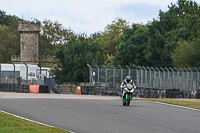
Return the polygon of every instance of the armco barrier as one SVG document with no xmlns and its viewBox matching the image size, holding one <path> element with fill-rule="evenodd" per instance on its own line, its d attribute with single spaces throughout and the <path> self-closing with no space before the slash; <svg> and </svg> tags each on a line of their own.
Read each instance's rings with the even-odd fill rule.
<svg viewBox="0 0 200 133">
<path fill-rule="evenodd" d="M 81 94 L 85 94 L 98 95 L 117 95 L 115 96 L 121 95 L 120 89 L 119 88 L 109 87 L 101 87 L 87 86 L 81 86 Z"/>
<path fill-rule="evenodd" d="M 30 89 L 29 85 L 25 85 L 13 84 L 1 83 L 0 86 L 0 91 L 3 92 L 15 92 L 26 93 L 30 93 Z M 39 88 L 39 93 L 50 93 L 50 91 L 48 87 L 48 85 L 40 85 Z"/>
<path fill-rule="evenodd" d="M 196 93 L 196 99 L 200 99 L 200 91 L 199 89 Z"/>
<path fill-rule="evenodd" d="M 136 88 L 133 94 L 134 97 L 147 98 L 195 98 L 200 99 L 200 91 L 183 91 L 179 89 L 161 89 L 143 88 Z M 121 94 L 121 90 L 120 88 L 108 87 L 103 87 L 85 86 L 81 86 L 81 94 L 99 95 L 111 95 L 120 96 Z"/>
<path fill-rule="evenodd" d="M 50 88 L 49 90 L 48 85 L 40 85 L 39 88 L 39 93 L 50 93 Z"/>
<path fill-rule="evenodd" d="M 30 93 L 50 93 L 50 91 L 48 87 L 48 85 L 30 85 L 30 89 L 29 87 Z"/>
<path fill-rule="evenodd" d="M 134 97 L 147 98 L 165 98 L 166 96 L 165 90 L 156 89 L 144 88 L 137 88 L 136 90 L 135 88 L 133 95 Z"/>
<path fill-rule="evenodd" d="M 184 96 L 182 91 L 179 90 L 181 89 L 166 89 L 166 98 L 183 98 Z"/>
<path fill-rule="evenodd" d="M 0 86 L 0 91 L 5 92 L 16 92 L 29 93 L 29 86 L 28 85 L 24 85 L 14 84 L 1 83 Z"/>
</svg>

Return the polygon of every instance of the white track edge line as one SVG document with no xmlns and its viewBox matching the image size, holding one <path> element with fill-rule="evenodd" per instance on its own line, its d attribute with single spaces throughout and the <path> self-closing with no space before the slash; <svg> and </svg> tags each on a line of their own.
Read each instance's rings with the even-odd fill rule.
<svg viewBox="0 0 200 133">
<path fill-rule="evenodd" d="M 200 113 L 200 110 L 198 109 L 191 108 L 177 105 L 170 104 L 166 103 L 159 102 L 149 101 L 145 101 L 148 102 L 160 104 L 171 106 L 179 108 L 188 109 L 188 110 L 199 111 Z"/>
<path fill-rule="evenodd" d="M 60 129 L 66 131 L 70 132 L 71 133 L 76 133 L 68 130 L 66 130 L 59 128 L 58 128 L 54 126 L 53 126 L 43 123 L 36 121 L 23 117 L 10 113 L 6 112 L 7 111 L 0 110 L 0 112 L 4 112 L 3 113 L 11 115 L 18 118 L 32 122 L 42 125 L 49 127 Z"/>
</svg>

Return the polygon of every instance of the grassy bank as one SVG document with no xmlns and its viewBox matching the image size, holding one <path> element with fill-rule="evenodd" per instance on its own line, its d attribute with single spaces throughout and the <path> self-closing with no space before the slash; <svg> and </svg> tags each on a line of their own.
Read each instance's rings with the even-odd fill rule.
<svg viewBox="0 0 200 133">
<path fill-rule="evenodd" d="M 17 118 L 13 116 L 0 112 L 0 133 L 70 133 L 66 131 L 65 131 L 55 128 L 45 126 L 31 122 Z"/>
<path fill-rule="evenodd" d="M 200 99 L 152 99 L 148 98 L 150 99 L 146 98 L 148 99 L 137 99 L 140 100 L 153 101 L 157 102 L 161 102 L 170 104 L 182 106 L 196 109 L 200 109 Z"/>
</svg>

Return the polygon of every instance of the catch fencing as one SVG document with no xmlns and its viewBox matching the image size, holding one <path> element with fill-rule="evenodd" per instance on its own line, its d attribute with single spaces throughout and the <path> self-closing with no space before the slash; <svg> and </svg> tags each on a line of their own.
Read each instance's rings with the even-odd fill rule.
<svg viewBox="0 0 200 133">
<path fill-rule="evenodd" d="M 48 78 L 50 74 L 49 73 L 49 69 L 47 68 L 40 68 L 36 65 L 29 65 L 25 63 L 23 64 L 16 64 L 12 63 L 14 64 L 0 64 L 0 84 L 4 83 L 7 84 L 16 84 L 27 85 L 31 85 L 36 84 L 38 78 L 44 79 Z"/>
<path fill-rule="evenodd" d="M 89 66 L 90 70 L 89 76 L 90 86 L 94 86 L 98 87 L 102 86 L 109 87 L 114 87 L 119 88 L 122 82 L 125 78 L 126 76 L 130 75 L 135 83 L 137 87 L 143 88 L 162 89 L 178 89 L 184 91 L 195 91 L 200 90 L 199 68 L 174 68 L 168 67 L 170 68 L 164 67 L 150 67 L 138 66 L 134 66 L 134 68 L 131 68 L 128 66 L 123 67 L 119 65 L 120 66 L 107 66 L 107 68 L 104 64 L 102 67 L 95 65 L 95 67 L 91 67 L 88 63 L 88 68 Z"/>
<path fill-rule="evenodd" d="M 9 92 L 29 92 L 29 85 L 36 85 L 34 84 L 43 85 L 43 84 L 46 85 L 47 83 L 47 78 L 49 75 L 48 69 L 42 69 L 40 68 L 36 65 L 29 65 L 25 63 L 23 64 L 17 64 L 11 63 L 13 64 L 0 64 L 0 91 Z"/>
</svg>

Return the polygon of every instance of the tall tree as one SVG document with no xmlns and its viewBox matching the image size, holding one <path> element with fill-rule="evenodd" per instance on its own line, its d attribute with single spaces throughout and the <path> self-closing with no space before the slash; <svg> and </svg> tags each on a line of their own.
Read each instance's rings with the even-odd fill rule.
<svg viewBox="0 0 200 133">
<path fill-rule="evenodd" d="M 192 68 L 195 67 L 199 67 L 200 65 L 200 55 L 199 57 L 200 49 L 200 40 L 198 37 L 198 39 L 191 41 L 180 41 L 178 42 L 178 46 L 174 53 L 172 54 L 173 64 L 174 66 L 179 67 L 188 67 Z"/>
<path fill-rule="evenodd" d="M 149 35 L 148 44 L 146 52 L 146 59 L 154 65 L 152 66 L 172 66 L 172 60 L 171 55 L 177 47 L 178 45 L 179 40 L 190 40 L 196 38 L 198 35 L 198 25 L 199 15 L 200 13 L 198 4 L 195 2 L 190 1 L 186 0 L 177 0 L 179 1 L 175 4 L 170 3 L 172 5 L 167 7 L 169 7 L 169 11 L 165 12 L 160 11 L 159 16 L 159 20 L 154 20 L 149 26 Z"/>
<path fill-rule="evenodd" d="M 123 31 L 128 28 L 129 28 L 129 26 L 127 22 L 125 21 L 127 20 L 123 20 L 119 18 L 116 19 L 116 20 L 112 22 L 112 24 L 107 25 L 104 32 L 103 32 L 101 37 L 100 35 L 100 42 L 104 49 L 107 50 L 109 55 L 113 55 L 113 57 L 116 53 L 116 51 L 115 47 L 119 45 L 119 40 L 122 35 Z"/>
<path fill-rule="evenodd" d="M 116 47 L 117 51 L 116 55 L 113 59 L 113 63 L 115 64 L 126 65 L 132 66 L 133 65 L 149 65 L 146 60 L 145 58 L 144 51 L 146 47 L 148 38 L 148 30 L 147 26 L 142 25 L 138 24 L 134 24 L 133 23 L 132 28 L 126 29 L 123 34 L 123 35 L 120 40 L 120 45 L 119 45 Z"/>
<path fill-rule="evenodd" d="M 99 44 L 98 40 L 93 38 L 86 38 L 84 34 L 80 36 L 72 36 L 68 42 L 64 44 L 61 44 L 57 45 L 56 57 L 58 58 L 60 62 L 54 70 L 54 74 L 56 75 L 56 81 L 57 83 L 70 82 L 84 82 L 88 81 L 89 77 L 89 69 L 87 65 L 88 64 L 92 65 L 97 64 L 99 65 L 104 63 L 105 57 L 105 53 L 104 51 Z"/>
<path fill-rule="evenodd" d="M 49 20 L 46 20 L 42 22 L 40 35 L 39 38 L 39 55 L 42 56 L 46 56 L 55 55 L 55 45 L 58 44 L 62 44 L 66 43 L 69 39 L 70 36 L 73 35 L 73 31 L 72 33 L 71 29 L 66 29 L 60 24 L 56 21 L 57 22 L 53 22 Z"/>
<path fill-rule="evenodd" d="M 18 26 L 18 22 L 20 19 L 16 17 L 9 15 L 5 15 L 5 12 L 3 12 L 4 16 L 3 18 L 7 18 L 2 20 L 2 15 L 0 15 L 0 20 L 2 23 L 0 25 L 0 57 L 0 62 L 3 63 L 10 63 L 11 61 L 11 55 L 19 55 L 19 37 Z"/>
<path fill-rule="evenodd" d="M 6 25 L 6 26 L 10 25 L 10 19 L 14 16 L 8 15 L 7 15 L 5 11 L 1 11 L 0 9 L 0 25 Z"/>
<path fill-rule="evenodd" d="M 179 0 L 178 3 L 179 6 L 177 8 L 179 9 L 178 20 L 177 18 L 178 22 L 177 29 L 170 31 L 173 32 L 174 32 L 174 37 L 178 38 L 177 41 L 178 46 L 171 52 L 172 54 L 171 59 L 172 57 L 173 64 L 174 66 L 189 67 L 197 67 L 200 63 L 198 56 L 199 51 L 200 52 L 199 46 L 200 40 L 199 42 L 200 32 L 200 6 L 194 1 L 187 1 Z"/>
</svg>

